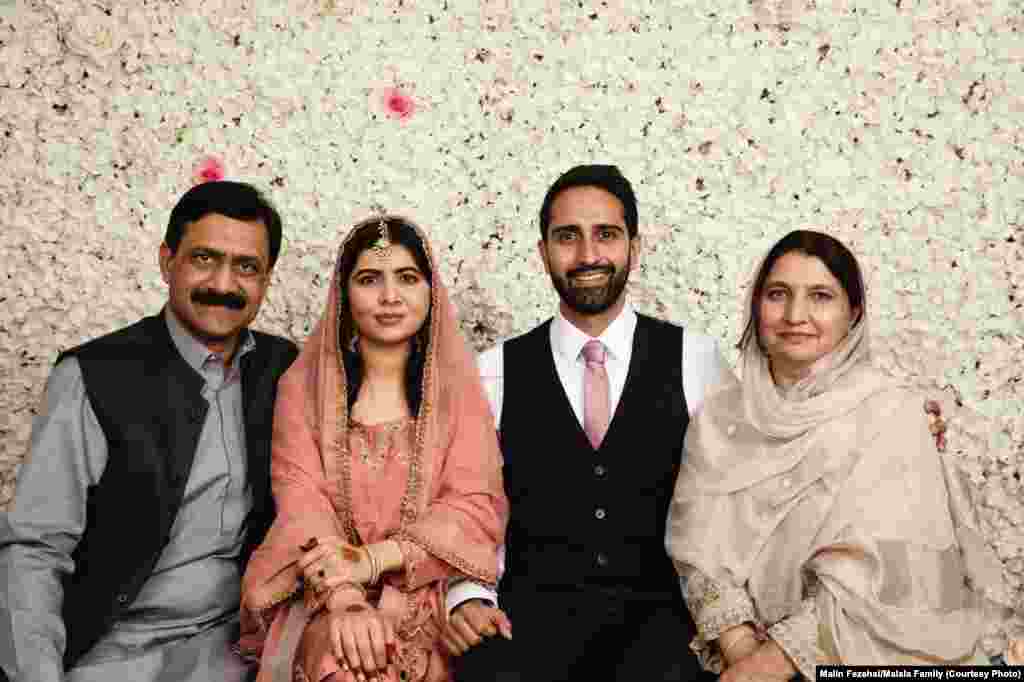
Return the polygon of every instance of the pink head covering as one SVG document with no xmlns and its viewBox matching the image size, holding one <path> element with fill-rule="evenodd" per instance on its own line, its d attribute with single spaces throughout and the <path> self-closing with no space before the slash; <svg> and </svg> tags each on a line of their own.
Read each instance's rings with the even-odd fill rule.
<svg viewBox="0 0 1024 682">
<path fill-rule="evenodd" d="M 401 524 L 390 536 L 410 542 L 450 565 L 454 574 L 462 574 L 486 583 L 496 583 L 498 547 L 503 540 L 507 511 L 501 473 L 502 462 L 493 422 L 473 355 L 460 331 L 453 308 L 425 234 L 415 223 L 397 216 L 385 216 L 388 221 L 399 220 L 415 229 L 432 267 L 430 327 L 427 331 L 421 400 L 407 480 L 402 490 L 381 490 L 381 496 L 401 496 Z M 351 453 L 348 448 L 349 414 L 346 373 L 341 353 L 344 331 L 352 327 L 338 272 L 335 268 L 324 314 L 293 365 L 280 381 L 274 419 L 272 458 L 272 487 L 278 513 L 275 523 L 249 563 L 243 582 L 243 604 L 254 612 L 270 607 L 296 589 L 299 546 L 311 536 L 338 535 L 355 545 L 385 539 L 358 537 L 358 512 L 351 503 Z M 378 223 L 376 216 L 355 226 L 339 249 L 338 264 L 353 245 L 353 238 L 362 228 Z"/>
</svg>

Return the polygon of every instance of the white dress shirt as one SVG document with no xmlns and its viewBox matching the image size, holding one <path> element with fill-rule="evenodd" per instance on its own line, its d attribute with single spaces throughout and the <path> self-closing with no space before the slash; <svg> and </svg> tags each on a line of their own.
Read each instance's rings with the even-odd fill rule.
<svg viewBox="0 0 1024 682">
<path fill-rule="evenodd" d="M 702 404 L 708 389 L 718 383 L 730 371 L 713 338 L 687 330 L 683 333 L 682 354 L 682 386 L 689 414 L 693 416 Z M 584 362 L 581 354 L 583 346 L 593 338 L 572 324 L 559 311 L 550 325 L 552 355 L 559 379 L 579 423 L 583 425 L 583 398 Z M 609 381 L 610 414 L 614 415 L 623 392 L 633 351 L 633 339 L 637 324 L 637 314 L 628 302 L 618 316 L 597 339 L 607 348 L 605 366 Z M 500 427 L 503 402 L 504 374 L 504 344 L 500 343 L 478 355 L 478 364 L 485 392 L 495 420 L 496 428 Z M 497 603 L 495 592 L 482 585 L 468 580 L 451 585 L 445 604 L 449 612 L 465 600 L 478 598 Z M 500 570 L 504 568 L 503 546 Z M 503 453 L 507 457 L 515 453 Z"/>
</svg>

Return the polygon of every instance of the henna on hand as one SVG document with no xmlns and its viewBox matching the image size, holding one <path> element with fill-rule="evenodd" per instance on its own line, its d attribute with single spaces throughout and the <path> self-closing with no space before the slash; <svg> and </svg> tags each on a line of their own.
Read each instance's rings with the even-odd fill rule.
<svg viewBox="0 0 1024 682">
<path fill-rule="evenodd" d="M 339 548 L 339 556 L 346 561 L 353 563 L 358 563 L 362 558 L 361 553 L 354 547 L 347 545 Z"/>
</svg>

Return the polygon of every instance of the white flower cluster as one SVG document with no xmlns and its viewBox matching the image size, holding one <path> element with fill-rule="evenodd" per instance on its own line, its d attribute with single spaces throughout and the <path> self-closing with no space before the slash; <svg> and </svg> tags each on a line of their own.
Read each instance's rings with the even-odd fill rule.
<svg viewBox="0 0 1024 682">
<path fill-rule="evenodd" d="M 1024 133 L 1024 72 L 1019 68 L 1024 19 L 1015 0 L 859 3 L 804 0 L 651 0 L 563 3 L 546 0 L 448 0 L 444 3 L 210 0 L 147 4 L 106 0 L 0 0 L 0 362 L 0 507 L 8 502 L 48 371 L 58 352 L 159 309 L 165 297 L 155 258 L 171 205 L 189 185 L 192 166 L 207 153 L 222 158 L 229 178 L 251 181 L 267 191 L 285 216 L 286 243 L 259 326 L 301 340 L 321 312 L 338 237 L 374 204 L 402 208 L 430 230 L 468 335 L 478 347 L 525 329 L 552 313 L 555 297 L 536 255 L 537 213 L 545 188 L 562 170 L 581 162 L 615 162 L 633 182 L 639 198 L 645 254 L 629 288 L 641 310 L 703 328 L 729 347 L 739 335 L 744 294 L 754 263 L 774 240 L 796 226 L 827 229 L 852 247 L 865 265 L 878 366 L 942 401 L 952 449 L 972 473 L 987 529 L 1019 594 L 1024 584 L 1024 383 Z"/>
</svg>

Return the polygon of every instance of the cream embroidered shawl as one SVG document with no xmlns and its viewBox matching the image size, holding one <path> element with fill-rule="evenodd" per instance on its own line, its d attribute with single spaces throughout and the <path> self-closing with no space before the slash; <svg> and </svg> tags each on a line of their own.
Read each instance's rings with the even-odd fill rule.
<svg viewBox="0 0 1024 682">
<path fill-rule="evenodd" d="M 667 547 L 682 575 L 694 575 L 750 601 L 736 613 L 753 613 L 756 624 L 765 628 L 798 614 L 812 586 L 814 615 L 832 641 L 824 643 L 824 656 L 850 664 L 952 662 L 971 658 L 985 622 L 980 592 L 994 598 L 1001 586 L 1001 566 L 983 540 L 960 475 L 951 459 L 937 453 L 920 397 L 893 384 L 869 365 L 865 315 L 845 339 L 808 377 L 783 394 L 773 383 L 767 359 L 754 342 L 744 349 L 742 383 L 732 378 L 712 393 L 686 435 L 684 460 L 670 513 Z M 703 614 L 695 612 L 699 629 Z"/>
</svg>

